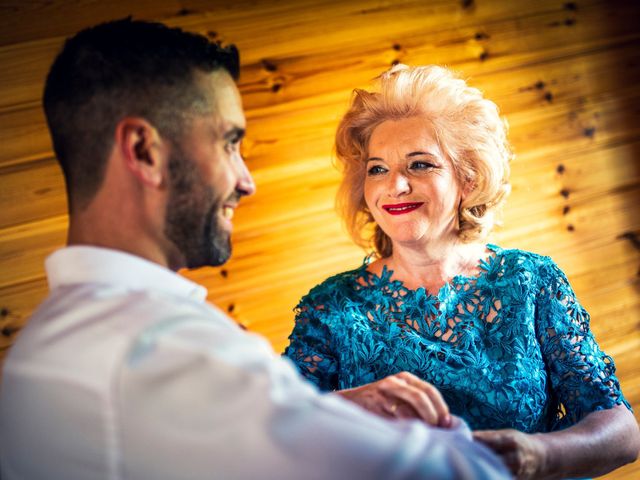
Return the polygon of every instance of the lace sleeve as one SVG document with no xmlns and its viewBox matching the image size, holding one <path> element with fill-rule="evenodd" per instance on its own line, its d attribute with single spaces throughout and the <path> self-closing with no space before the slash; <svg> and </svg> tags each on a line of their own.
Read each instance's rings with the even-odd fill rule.
<svg viewBox="0 0 640 480">
<path fill-rule="evenodd" d="M 552 392 L 557 401 L 555 422 L 550 426 L 552 430 L 564 428 L 574 424 L 593 411 L 611 408 L 618 404 L 624 404 L 630 408 L 623 396 L 615 372 L 615 366 L 612 358 L 604 353 L 597 344 L 589 326 L 590 316 L 579 303 L 565 275 L 550 259 L 546 259 L 546 263 L 540 270 L 539 286 L 536 310 L 537 335 L 549 373 Z"/>
<path fill-rule="evenodd" d="M 332 333 L 326 323 L 321 320 L 326 314 L 323 305 L 314 305 L 305 297 L 295 309 L 296 316 L 294 329 L 289 337 L 290 343 L 285 350 L 284 355 L 291 359 L 297 367 L 301 374 L 324 391 L 331 391 L 338 388 L 337 371 L 337 362 L 331 346 Z"/>
</svg>

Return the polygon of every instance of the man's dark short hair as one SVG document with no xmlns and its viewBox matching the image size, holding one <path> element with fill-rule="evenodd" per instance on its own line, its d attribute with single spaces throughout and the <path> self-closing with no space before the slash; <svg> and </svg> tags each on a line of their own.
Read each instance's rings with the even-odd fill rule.
<svg viewBox="0 0 640 480">
<path fill-rule="evenodd" d="M 224 68 L 236 81 L 239 74 L 239 56 L 235 45 L 224 47 L 209 41 L 206 37 L 156 23 L 133 20 L 129 18 L 101 24 L 82 31 L 66 41 L 63 49 L 54 62 L 46 80 L 43 102 L 55 152 L 64 174 L 71 208 L 81 207 L 92 199 L 102 182 L 117 123 L 126 116 L 137 116 L 145 118 L 159 130 L 160 134 L 174 141 L 179 140 L 190 112 L 197 112 L 207 108 L 206 98 L 197 80 L 197 72 L 209 73 Z"/>
</svg>

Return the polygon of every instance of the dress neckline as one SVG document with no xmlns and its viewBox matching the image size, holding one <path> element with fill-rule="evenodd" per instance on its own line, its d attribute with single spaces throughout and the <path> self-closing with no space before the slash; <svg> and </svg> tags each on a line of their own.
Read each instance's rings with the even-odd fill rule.
<svg viewBox="0 0 640 480">
<path fill-rule="evenodd" d="M 457 286 L 467 284 L 476 281 L 487 273 L 489 264 L 494 261 L 503 249 L 495 244 L 485 244 L 485 248 L 493 253 L 484 258 L 479 259 L 477 265 L 478 269 L 478 273 L 469 276 L 462 274 L 455 275 L 436 292 L 432 293 L 423 287 L 412 289 L 406 286 L 403 281 L 398 279 L 392 280 L 394 270 L 390 269 L 384 264 L 380 275 L 367 269 L 373 254 L 368 255 L 364 258 L 363 263 L 357 270 L 359 278 L 363 279 L 364 283 L 357 282 L 360 286 L 370 288 L 374 287 L 379 288 L 384 287 L 388 285 L 394 291 L 400 291 L 404 294 L 411 293 L 415 294 L 424 292 L 426 296 L 441 298 L 444 293 L 448 293 Z"/>
</svg>

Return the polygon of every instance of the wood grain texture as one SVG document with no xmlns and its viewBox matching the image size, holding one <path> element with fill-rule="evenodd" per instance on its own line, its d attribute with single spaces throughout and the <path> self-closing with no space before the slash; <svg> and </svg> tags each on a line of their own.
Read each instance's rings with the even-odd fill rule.
<svg viewBox="0 0 640 480">
<path fill-rule="evenodd" d="M 499 105 L 510 125 L 510 137 L 517 155 L 512 165 L 513 190 L 504 213 L 504 225 L 489 239 L 503 246 L 521 248 L 552 256 L 567 274 L 579 298 L 591 314 L 591 326 L 600 344 L 615 358 L 625 395 L 636 408 L 640 408 L 640 45 L 640 3 L 632 0 L 596 0 L 515 2 L 511 0 L 370 0 L 216 1 L 206 0 L 80 1 L 29 2 L 0 0 L 0 361 L 47 290 L 42 263 L 47 254 L 64 244 L 67 224 L 64 184 L 52 151 L 40 100 L 46 72 L 66 36 L 97 22 L 128 16 L 158 20 L 240 47 L 242 64 L 240 85 L 248 121 L 248 134 L 243 149 L 258 186 L 256 195 L 243 201 L 235 216 L 234 256 L 226 266 L 183 273 L 209 289 L 209 298 L 250 330 L 266 335 L 278 352 L 285 348 L 293 323 L 293 308 L 301 296 L 327 276 L 359 265 L 366 253 L 351 244 L 333 208 L 339 174 L 332 165 L 333 134 L 354 87 L 367 87 L 373 78 L 394 63 L 422 64 L 437 63 L 453 67 Z M 640 465 L 633 464 L 603 478 L 611 479 L 639 478 Z"/>
</svg>

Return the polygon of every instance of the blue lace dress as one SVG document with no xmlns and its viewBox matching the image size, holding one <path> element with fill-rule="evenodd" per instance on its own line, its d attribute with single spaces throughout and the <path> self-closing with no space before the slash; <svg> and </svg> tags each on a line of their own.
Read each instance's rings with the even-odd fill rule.
<svg viewBox="0 0 640 480">
<path fill-rule="evenodd" d="M 622 394 L 612 359 L 599 348 L 589 328 L 589 315 L 578 302 L 564 274 L 550 258 L 515 249 L 509 250 L 488 244 L 491 255 L 480 263 L 480 273 L 474 277 L 456 276 L 434 296 L 422 288 L 411 290 L 391 278 L 393 272 L 385 268 L 379 276 L 368 271 L 366 263 L 356 269 L 333 276 L 311 290 L 296 307 L 296 322 L 285 354 L 295 363 L 302 374 L 324 391 L 356 387 L 402 371 L 409 371 L 438 387 L 453 413 L 465 419 L 473 429 L 514 428 L 524 432 L 545 432 L 569 427 L 591 412 L 623 404 L 630 408 Z"/>
</svg>

